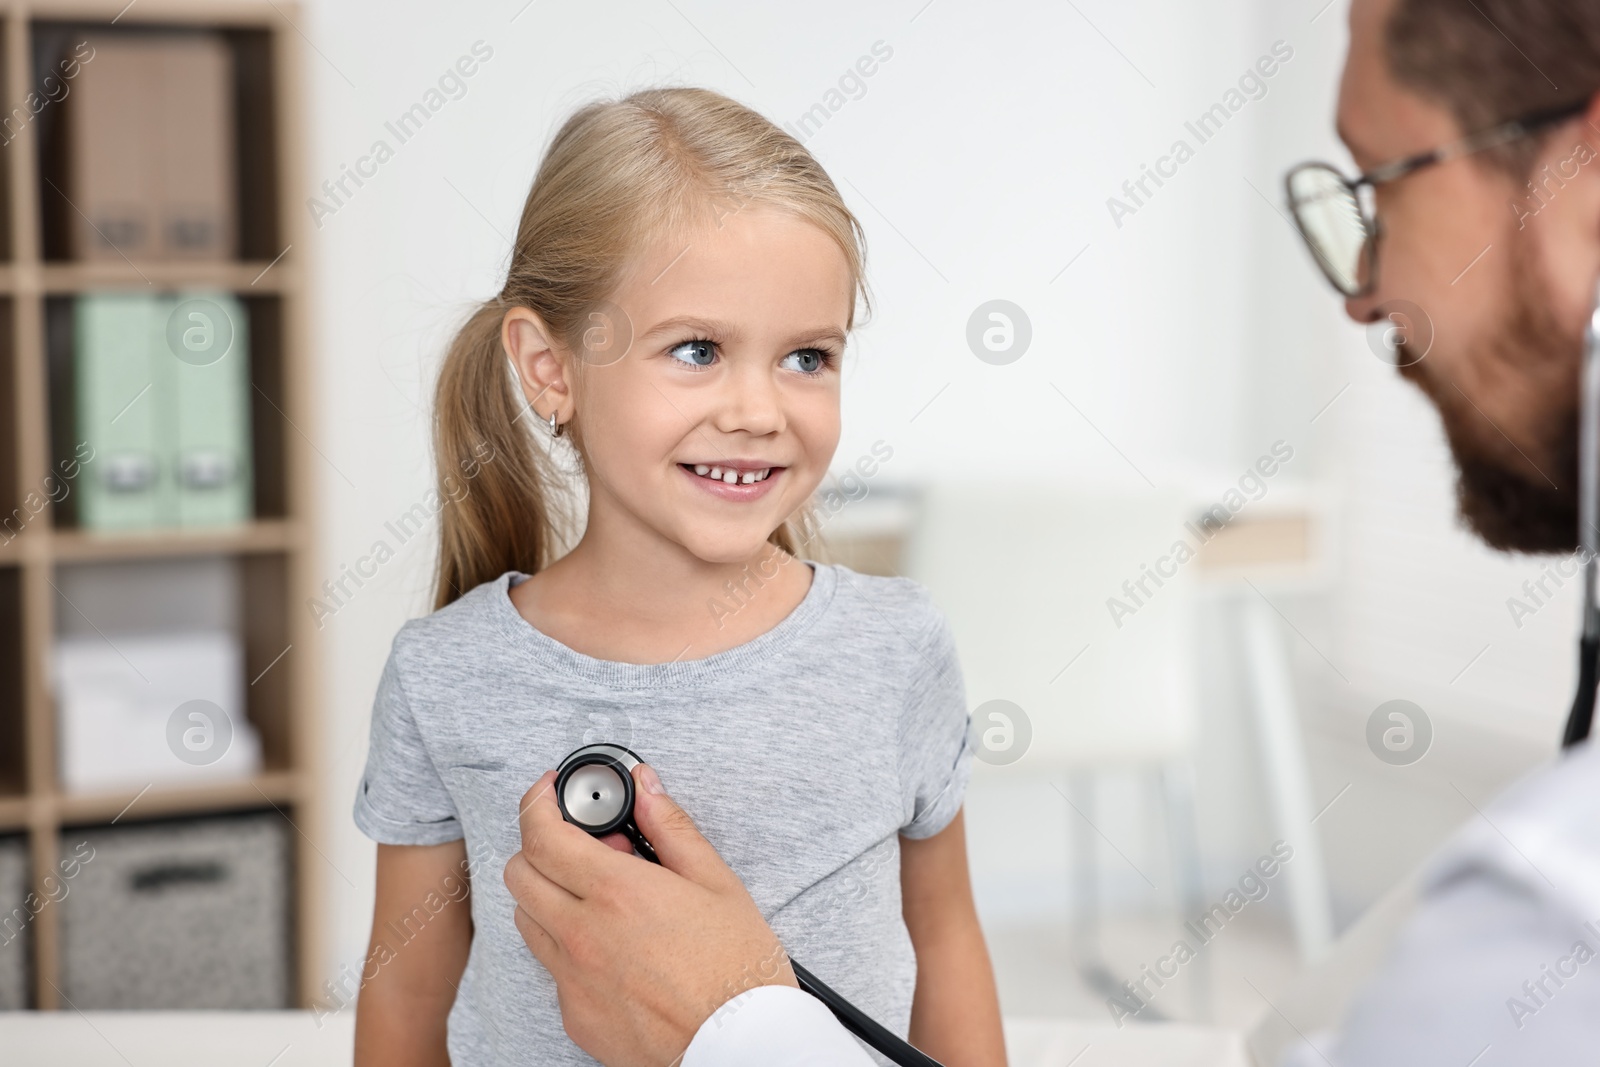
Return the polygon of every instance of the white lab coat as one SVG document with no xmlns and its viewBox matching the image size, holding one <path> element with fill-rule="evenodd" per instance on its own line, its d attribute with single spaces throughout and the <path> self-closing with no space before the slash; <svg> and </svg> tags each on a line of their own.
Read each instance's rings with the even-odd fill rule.
<svg viewBox="0 0 1600 1067">
<path fill-rule="evenodd" d="M 1396 938 L 1383 966 L 1355 997 L 1336 1035 L 1293 1048 L 1284 1067 L 1406 1067 L 1439 1064 L 1467 1067 L 1536 1064 L 1546 1067 L 1600 1062 L 1600 748 L 1587 741 L 1524 780 L 1470 819 L 1426 870 L 1415 910 Z"/>
</svg>

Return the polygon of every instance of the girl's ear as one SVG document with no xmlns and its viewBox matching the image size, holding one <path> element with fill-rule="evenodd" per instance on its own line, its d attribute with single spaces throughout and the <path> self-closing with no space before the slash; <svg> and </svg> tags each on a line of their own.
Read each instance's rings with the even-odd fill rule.
<svg viewBox="0 0 1600 1067">
<path fill-rule="evenodd" d="M 573 404 L 568 382 L 565 353 L 539 315 L 531 309 L 519 306 L 509 309 L 503 317 L 501 335 L 502 344 L 521 382 L 525 397 L 542 421 L 548 422 L 553 411 L 558 423 L 566 423 L 573 415 Z"/>
</svg>

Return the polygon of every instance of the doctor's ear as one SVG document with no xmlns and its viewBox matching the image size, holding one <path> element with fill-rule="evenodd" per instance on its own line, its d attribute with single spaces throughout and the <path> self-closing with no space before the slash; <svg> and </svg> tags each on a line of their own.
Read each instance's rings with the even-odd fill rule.
<svg viewBox="0 0 1600 1067">
<path fill-rule="evenodd" d="M 548 422 L 553 412 L 559 425 L 566 423 L 573 416 L 573 405 L 568 378 L 569 358 L 563 346 L 537 313 L 527 307 L 513 307 L 504 314 L 501 329 L 502 345 L 521 383 L 525 398 L 532 404 L 539 420 Z"/>
</svg>

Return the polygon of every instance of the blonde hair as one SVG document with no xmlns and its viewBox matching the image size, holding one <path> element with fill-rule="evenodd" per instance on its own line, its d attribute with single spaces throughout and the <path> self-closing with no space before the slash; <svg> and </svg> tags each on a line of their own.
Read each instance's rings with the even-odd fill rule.
<svg viewBox="0 0 1600 1067">
<path fill-rule="evenodd" d="M 531 432 L 538 418 L 525 404 L 500 339 L 503 314 L 512 307 L 531 308 L 572 351 L 578 351 L 590 312 L 618 287 L 632 259 L 654 241 L 755 204 L 778 208 L 813 223 L 836 242 L 847 259 L 855 293 L 866 307 L 863 232 L 825 171 L 799 142 L 751 109 L 705 89 L 672 88 L 639 91 L 620 100 L 587 105 L 569 118 L 550 143 L 525 202 L 504 287 L 472 313 L 448 347 L 435 394 L 434 451 L 440 497 L 453 501 L 442 509 L 434 607 L 441 608 L 473 587 L 512 569 L 531 574 L 550 564 L 566 549 L 576 515 L 566 482 Z M 774 531 L 768 540 L 791 554 L 805 541 L 807 519 L 796 515 Z M 458 495 L 458 470 L 472 472 L 467 492 Z"/>
</svg>

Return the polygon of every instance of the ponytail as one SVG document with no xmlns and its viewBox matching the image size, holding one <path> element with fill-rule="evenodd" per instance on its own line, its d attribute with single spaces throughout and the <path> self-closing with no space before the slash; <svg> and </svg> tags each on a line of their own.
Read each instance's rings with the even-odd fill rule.
<svg viewBox="0 0 1600 1067">
<path fill-rule="evenodd" d="M 571 498 L 548 455 L 534 442 L 529 425 L 539 417 L 520 400 L 501 342 L 502 303 L 493 299 L 480 306 L 459 331 L 447 353 L 437 384 L 433 433 L 440 499 L 451 503 L 442 508 L 434 609 L 441 608 L 472 588 L 511 569 L 531 574 L 548 565 L 560 553 L 562 536 L 571 532 Z M 456 489 L 466 477 L 465 493 Z"/>
</svg>

